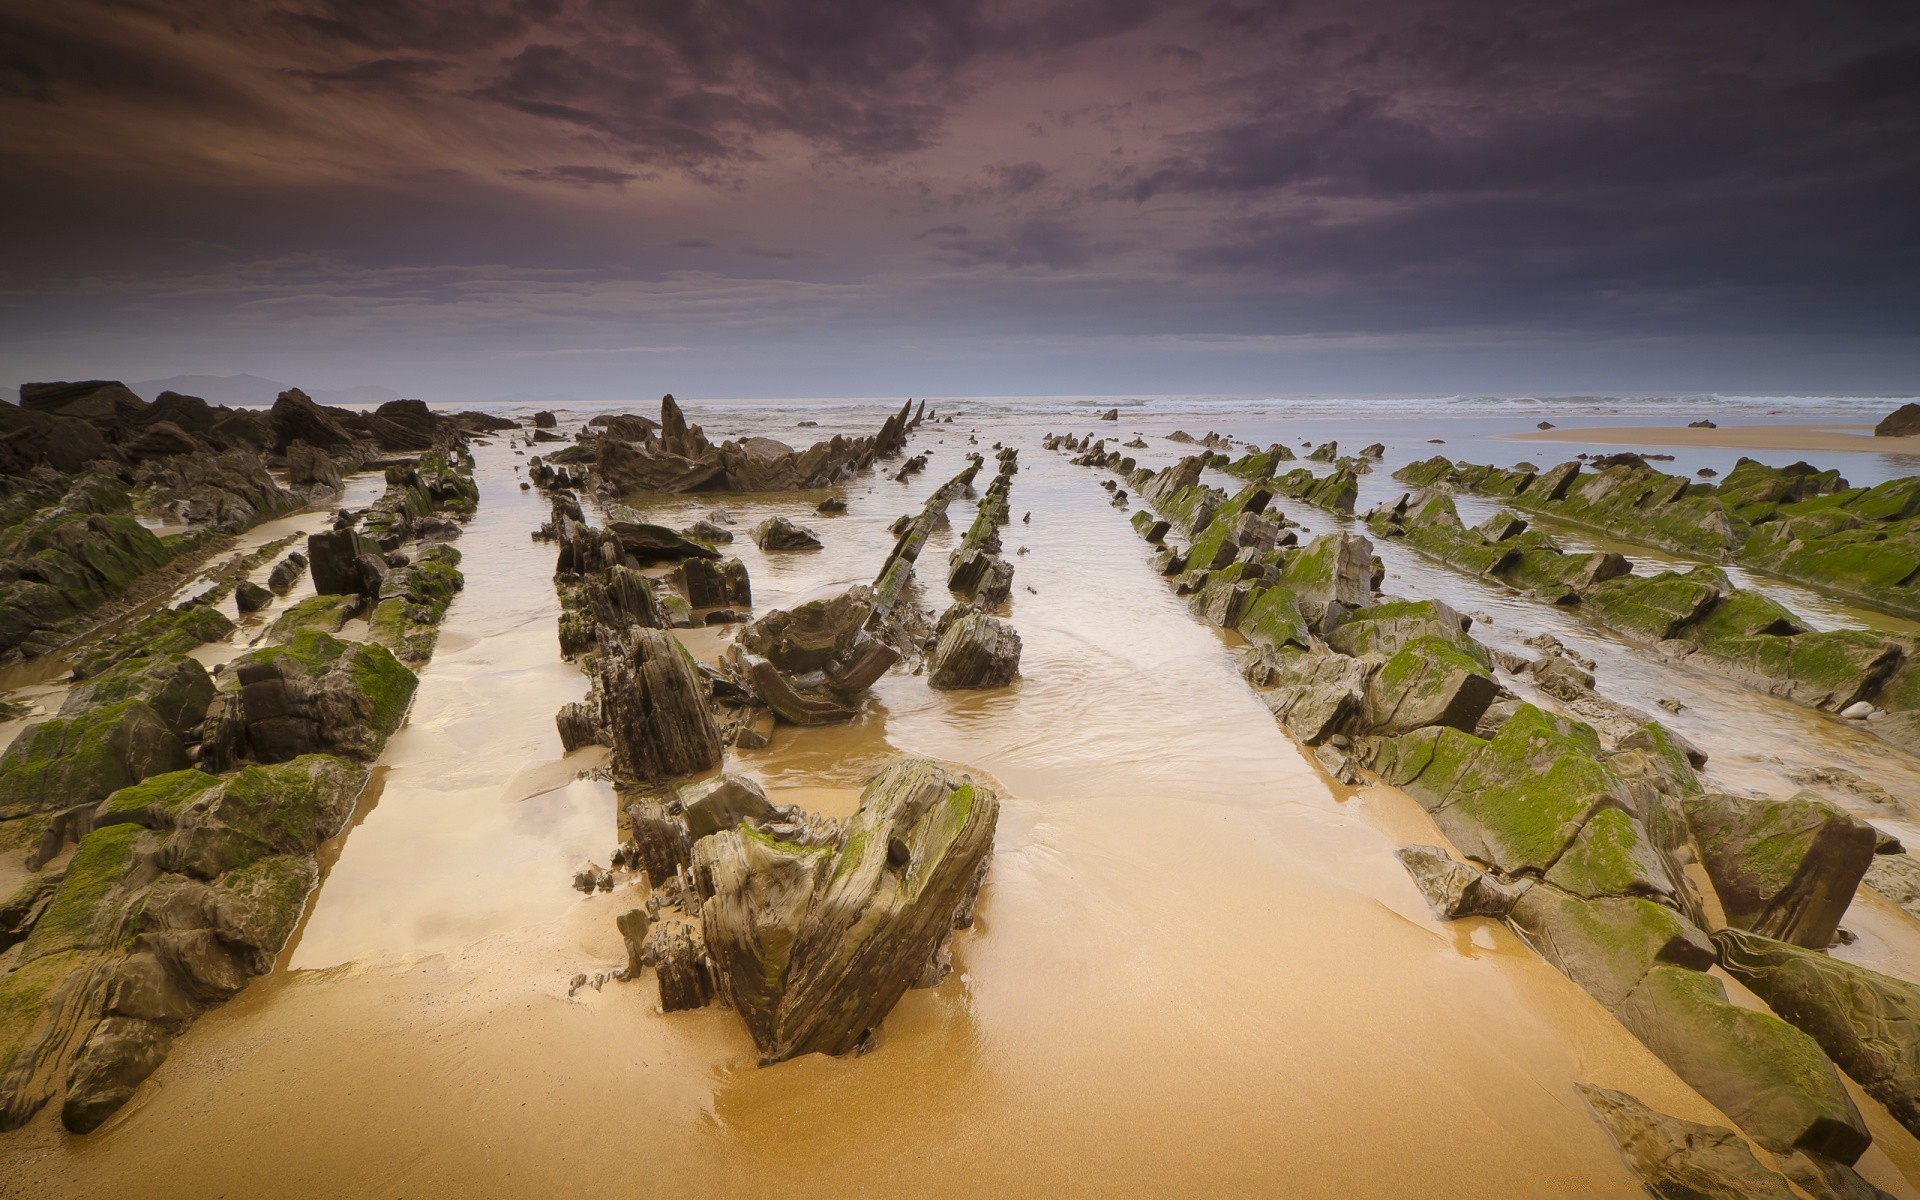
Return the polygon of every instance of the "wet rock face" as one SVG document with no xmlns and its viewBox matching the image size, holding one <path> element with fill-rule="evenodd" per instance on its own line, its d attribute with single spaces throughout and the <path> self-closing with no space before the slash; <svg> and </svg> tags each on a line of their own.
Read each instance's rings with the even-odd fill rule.
<svg viewBox="0 0 1920 1200">
<path fill-rule="evenodd" d="M 1773 939 L 1730 929 L 1714 934 L 1726 970 L 1764 999 L 1783 1018 L 1812 1037 L 1844 1070 L 1910 1131 L 1920 1130 L 1920 987 L 1820 953 Z"/>
<path fill-rule="evenodd" d="M 705 684 L 687 653 L 671 635 L 634 625 L 623 633 L 601 631 L 595 671 L 600 720 L 613 746 L 615 769 L 640 780 L 659 780 L 704 771 L 718 764 L 722 753 L 721 737 L 708 704 Z"/>
<path fill-rule="evenodd" d="M 693 873 L 702 896 L 701 927 L 717 990 L 742 1019 L 766 1064 L 813 1052 L 844 1054 L 864 1046 L 900 997 L 917 982 L 970 910 L 990 852 L 1000 803 L 992 789 L 925 760 L 896 763 L 870 782 L 838 846 L 806 847 L 737 827 L 700 840 L 693 848 Z"/>
<path fill-rule="evenodd" d="M 787 551 L 820 549 L 822 544 L 817 535 L 811 530 L 801 526 L 784 517 L 773 517 L 764 521 L 753 530 L 753 541 L 764 551 Z"/>
<path fill-rule="evenodd" d="M 210 763 L 223 768 L 244 757 L 273 764 L 318 751 L 369 760 L 404 718 L 418 680 L 383 645 L 345 642 L 319 630 L 303 630 L 283 644 L 254 651 L 236 661 L 231 672 L 239 690 L 221 695 L 208 715 L 207 752 Z"/>
<path fill-rule="evenodd" d="M 1685 799 L 1685 811 L 1707 871 L 1732 926 L 1822 951 L 1831 944 L 1840 921 L 1873 860 L 1877 836 L 1872 826 L 1810 798 L 1778 801 L 1703 793 Z"/>
<path fill-rule="evenodd" d="M 988 688 L 1007 686 L 1018 676 L 1022 644 L 1019 634 L 1008 622 L 974 609 L 971 605 L 961 603 L 948 608 L 935 631 L 935 644 L 930 656 L 929 685 L 939 689 Z"/>
<path fill-rule="evenodd" d="M 862 585 L 839 593 L 806 601 L 787 610 L 774 610 L 743 628 L 740 640 L 747 650 L 770 661 L 779 670 L 795 674 L 822 671 L 848 655 L 873 612 L 873 590 Z"/>
<path fill-rule="evenodd" d="M 1880 421 L 1874 429 L 1875 436 L 1900 437 L 1920 435 L 1920 404 L 1910 402 L 1902 405 Z"/>
<path fill-rule="evenodd" d="M 923 415 L 906 404 L 871 437 L 849 438 L 839 435 L 800 451 L 774 439 L 758 437 L 713 444 L 697 425 L 691 425 L 671 395 L 663 397 L 658 427 L 642 418 L 614 418 L 602 425 L 603 435 L 593 440 L 594 470 L 601 491 L 612 494 L 722 490 L 749 492 L 786 491 L 828 487 L 871 465 L 876 458 L 895 456 Z"/>
<path fill-rule="evenodd" d="M 1733 1200 L 1794 1200 L 1795 1194 L 1785 1178 L 1765 1168 L 1735 1132 L 1724 1128 L 1704 1125 L 1659 1113 L 1624 1093 L 1583 1084 L 1577 1087 L 1598 1122 L 1605 1128 L 1629 1166 L 1639 1175 L 1652 1195 L 1664 1198 L 1723 1198 Z"/>
</svg>

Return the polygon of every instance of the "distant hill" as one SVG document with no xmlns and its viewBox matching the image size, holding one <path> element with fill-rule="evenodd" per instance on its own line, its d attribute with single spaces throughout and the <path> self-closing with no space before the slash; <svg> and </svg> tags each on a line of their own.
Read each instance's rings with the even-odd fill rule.
<svg viewBox="0 0 1920 1200">
<path fill-rule="evenodd" d="M 215 405 L 264 407 L 271 404 L 277 396 L 291 385 L 248 374 L 226 376 L 188 375 L 134 382 L 129 385 L 134 392 L 150 400 L 164 390 L 198 396 Z M 400 394 L 388 388 L 369 384 L 340 389 L 303 389 L 316 402 L 329 405 L 372 406 L 400 398 Z"/>
</svg>

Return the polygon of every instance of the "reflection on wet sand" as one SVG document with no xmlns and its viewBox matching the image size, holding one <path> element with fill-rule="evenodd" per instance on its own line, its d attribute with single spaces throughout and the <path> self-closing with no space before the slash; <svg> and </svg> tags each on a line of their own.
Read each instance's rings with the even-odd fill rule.
<svg viewBox="0 0 1920 1200">
<path fill-rule="evenodd" d="M 849 812 L 861 781 L 894 755 L 929 755 L 990 775 L 1004 800 L 994 865 L 948 980 L 903 999 L 866 1056 L 801 1059 L 763 1070 L 733 1015 L 717 1008 L 660 1017 L 650 981 L 568 993 L 571 978 L 625 961 L 613 918 L 645 894 L 636 886 L 585 898 L 568 887 L 573 868 L 612 849 L 616 799 L 608 784 L 574 777 L 597 759 L 562 756 L 552 713 L 585 692 L 585 679 L 557 657 L 551 547 L 529 541 L 545 502 L 520 491 L 504 444 L 477 451 L 483 504 L 461 543 L 468 588 L 451 609 L 407 727 L 390 741 L 382 790 L 342 839 L 307 922 L 276 972 L 196 1024 L 132 1104 L 92 1138 L 66 1138 L 41 1125 L 14 1135 L 0 1189 L 24 1194 L 607 1195 L 1265 1194 L 1310 1197 L 1627 1195 L 1635 1184 L 1573 1090 L 1576 1081 L 1624 1089 L 1670 1114 L 1726 1123 L 1597 1005 L 1493 921 L 1436 922 L 1392 851 L 1438 837 L 1421 807 L 1391 788 L 1336 789 L 1298 751 L 1238 677 L 1230 646 L 1196 621 L 1147 566 L 1147 551 L 1083 473 L 1026 447 L 1008 553 L 1021 546 L 1013 610 L 1026 645 L 1020 681 L 1002 693 L 938 693 L 904 672 L 882 678 L 863 716 L 846 726 L 779 730 L 770 748 L 737 756 L 776 801 Z M 651 516 L 677 525 L 722 505 L 746 528 L 779 511 L 821 530 L 821 552 L 763 556 L 742 536 L 759 611 L 869 575 L 892 518 L 916 506 L 958 452 L 950 429 L 928 473 L 903 486 L 876 474 L 846 487 L 847 516 L 817 520 L 809 496 L 667 500 Z M 1702 742 L 1735 712 L 1751 756 L 1772 737 L 1805 736 L 1805 711 L 1757 707 L 1704 684 L 1687 734 Z M 1861 1170 L 1901 1196 L 1920 1162 L 1912 1137 L 1871 1113 L 1877 1140 Z M 1602 679 L 1638 697 L 1673 679 L 1618 652 L 1603 661 Z M 1487 596 L 1495 638 L 1569 623 Z M 1409 559 L 1388 560 L 1410 594 L 1441 595 L 1442 572 Z M 939 531 L 922 561 L 944 563 L 953 528 Z M 1897 910 L 1867 929 L 1901 930 Z"/>
</svg>

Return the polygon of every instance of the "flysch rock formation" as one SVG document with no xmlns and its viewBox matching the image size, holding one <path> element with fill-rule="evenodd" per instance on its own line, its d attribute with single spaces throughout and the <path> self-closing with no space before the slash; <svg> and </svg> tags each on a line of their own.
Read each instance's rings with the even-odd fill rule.
<svg viewBox="0 0 1920 1200">
<path fill-rule="evenodd" d="M 318 595 L 279 614 L 257 645 L 213 675 L 186 652 L 235 632 L 210 601 L 285 549 L 284 539 L 234 559 L 218 587 L 88 645 L 74 661 L 84 681 L 69 691 L 59 713 L 25 728 L 0 756 L 0 845 L 25 855 L 29 878 L 14 896 L 0 898 L 0 952 L 12 952 L 0 985 L 0 1128 L 13 1129 L 55 1101 L 66 1129 L 89 1132 L 128 1101 L 194 1019 L 267 971 L 291 933 L 320 874 L 315 851 L 346 824 L 380 749 L 406 716 L 417 680 L 405 661 L 424 661 L 433 633 L 461 579 L 451 538 L 478 496 L 456 431 L 411 461 L 389 467 L 387 493 L 359 520 L 380 569 L 346 573 L 352 590 Z M 58 412 L 134 412 L 125 398 L 97 387 L 59 405 Z M 336 636 L 348 615 L 370 616 L 366 642 Z M 296 572 L 310 565 L 295 554 L 282 562 Z"/>
<path fill-rule="evenodd" d="M 1234 496 L 1203 482 L 1211 453 L 1153 473 L 1079 438 L 1051 439 L 1087 465 L 1121 472 L 1159 516 L 1135 525 L 1159 550 L 1157 559 L 1202 616 L 1247 638 L 1246 671 L 1284 727 L 1338 780 L 1376 779 L 1404 790 L 1426 808 L 1453 847 L 1409 847 L 1401 857 L 1440 916 L 1502 919 L 1768 1153 L 1805 1157 L 1813 1175 L 1839 1175 L 1867 1148 L 1870 1134 L 1839 1079 L 1842 1068 L 1906 1123 L 1899 1097 L 1920 1082 L 1920 1069 L 1898 1036 L 1908 985 L 1850 978 L 1847 1003 L 1808 1000 L 1824 993 L 1798 956 L 1845 971 L 1823 952 L 1876 847 L 1871 830 L 1827 805 L 1715 794 L 1695 774 L 1704 756 L 1657 722 L 1616 705 L 1606 709 L 1605 732 L 1571 714 L 1523 702 L 1500 683 L 1492 654 L 1470 635 L 1471 621 L 1436 600 L 1400 600 L 1377 593 L 1381 572 L 1367 539 L 1346 531 L 1285 545 L 1285 517 L 1252 526 L 1277 495 L 1348 513 L 1352 502 L 1326 484 L 1341 468 L 1308 484 L 1262 472 Z M 1777 1017 L 1733 1003 L 1708 967 L 1734 964 L 1744 953 L 1751 981 L 1770 971 L 1796 981 L 1775 988 Z M 1581 672 L 1565 663 L 1556 677 L 1567 695 L 1582 691 Z M 1684 869 L 1697 861 L 1714 893 L 1710 907 Z M 1164 546 L 1175 531 L 1189 539 L 1184 550 Z"/>
<path fill-rule="evenodd" d="M 580 659 L 592 683 L 587 700 L 564 707 L 556 719 L 568 749 L 594 741 L 610 745 L 613 776 L 624 785 L 626 840 L 613 865 L 645 875 L 648 903 L 619 917 L 629 980 L 652 968 L 664 1013 L 702 1006 L 717 997 L 740 1016 L 766 1064 L 808 1053 L 844 1054 L 869 1046 L 887 1013 L 910 987 L 935 985 L 948 970 L 952 932 L 967 926 L 989 859 L 999 802 L 993 788 L 927 760 L 897 762 L 869 782 L 857 812 L 843 823 L 772 803 L 752 779 L 726 773 L 687 783 L 724 762 L 727 745 L 765 746 L 771 718 L 802 726 L 851 718 L 867 688 L 899 660 L 927 622 L 910 595 L 914 561 L 951 502 L 964 494 L 982 466 L 978 457 L 896 526 L 896 542 L 875 581 L 758 615 L 728 648 L 724 677 L 702 668 L 671 633 L 661 587 L 678 586 L 684 605 L 751 602 L 745 567 L 687 533 L 617 521 L 598 531 L 587 523 L 569 477 L 551 470 L 534 478 L 551 496 L 554 514 L 540 534 L 557 542 L 562 648 Z M 998 484 L 983 505 L 969 549 L 983 548 L 1003 515 L 1015 456 L 1007 452 Z M 660 433 L 663 451 L 699 444 L 668 401 Z M 755 534 L 763 549 L 786 549 L 793 541 L 776 517 Z M 610 876 L 593 867 L 575 880 L 582 887 L 611 886 Z M 670 559 L 678 564 L 666 578 L 650 579 L 641 569 Z"/>
<path fill-rule="evenodd" d="M 418 453 L 508 422 L 482 413 L 435 414 L 419 401 L 393 401 L 368 414 L 318 405 L 296 390 L 287 391 L 266 411 L 215 407 L 198 398 L 166 391 L 149 404 L 117 381 L 23 384 L 20 405 L 0 402 L 0 661 L 37 657 L 71 643 L 117 610 L 180 582 L 232 542 L 231 535 L 309 504 L 327 504 L 340 496 L 341 476 L 389 453 Z M 154 532 L 147 524 L 182 527 L 175 532 Z"/>
<path fill-rule="evenodd" d="M 690 424 L 673 396 L 663 396 L 658 424 L 628 415 L 587 426 L 575 446 L 547 457 L 548 464 L 584 466 L 596 491 L 609 496 L 707 491 L 776 492 L 829 487 L 873 465 L 876 460 L 900 454 L 909 434 L 926 418 L 926 406 L 908 401 L 871 436 L 854 438 L 839 435 L 800 451 L 773 438 L 753 437 L 713 444 L 698 425 Z"/>
</svg>

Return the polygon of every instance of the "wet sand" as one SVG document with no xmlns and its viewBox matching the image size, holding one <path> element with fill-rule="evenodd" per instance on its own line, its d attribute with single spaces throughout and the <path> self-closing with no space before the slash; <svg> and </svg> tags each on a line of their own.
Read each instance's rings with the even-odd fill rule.
<svg viewBox="0 0 1920 1200">
<path fill-rule="evenodd" d="M 1527 431 L 1505 435 L 1509 440 L 1614 445 L 1652 448 L 1673 447 L 1891 454 L 1920 456 L 1920 435 L 1901 437 L 1875 437 L 1872 425 L 1782 423 L 1696 428 L 1681 426 L 1596 426 Z"/>
<path fill-rule="evenodd" d="M 651 978 L 568 994 L 569 980 L 625 961 L 613 918 L 645 897 L 640 884 L 587 898 L 569 888 L 572 868 L 613 848 L 615 793 L 575 774 L 598 758 L 561 754 L 552 713 L 586 684 L 557 654 L 551 547 L 528 539 L 547 506 L 516 486 L 516 457 L 500 442 L 477 450 L 482 507 L 461 543 L 468 586 L 451 608 L 407 727 L 390 742 L 378 788 L 327 856 L 329 875 L 277 970 L 195 1024 L 131 1104 L 91 1137 L 64 1136 L 47 1116 L 0 1142 L 0 1195 L 59 1195 L 923 1195 L 1628 1196 L 1639 1189 L 1572 1089 L 1577 1081 L 1624 1089 L 1671 1114 L 1727 1124 L 1592 1000 L 1492 921 L 1437 922 L 1392 853 L 1402 843 L 1440 840 L 1423 809 L 1395 790 L 1330 785 L 1240 681 L 1229 645 L 1190 616 L 1091 475 L 1024 439 L 1008 543 L 1017 572 L 1011 618 L 1026 642 L 1022 679 L 1005 693 L 935 693 L 910 674 L 883 678 L 862 718 L 846 726 L 780 730 L 771 748 L 729 758 L 783 801 L 843 812 L 863 778 L 897 754 L 933 755 L 991 776 L 1004 796 L 993 867 L 949 979 L 903 999 L 868 1055 L 756 1067 L 752 1042 L 724 1008 L 661 1016 Z M 885 526 L 959 466 L 964 433 L 918 437 L 934 463 L 905 486 L 876 475 L 847 488 L 847 517 L 814 517 L 815 497 L 678 499 L 653 507 L 661 519 L 729 507 L 762 612 L 824 586 L 868 578 L 886 551 Z M 1901 1196 L 1920 1173 L 1920 1145 L 1864 1101 L 1877 1140 L 1861 1170 Z M 780 510 L 822 532 L 819 554 L 762 556 L 745 537 L 754 519 Z M 1868 953 L 1899 954 L 1905 914 L 1876 911 Z M 970 514 L 959 504 L 921 560 L 936 566 Z M 946 597 L 928 569 L 927 602 Z"/>
</svg>

